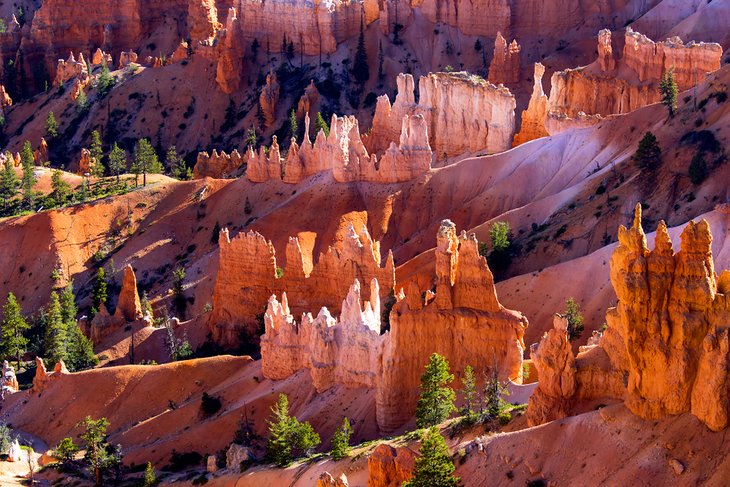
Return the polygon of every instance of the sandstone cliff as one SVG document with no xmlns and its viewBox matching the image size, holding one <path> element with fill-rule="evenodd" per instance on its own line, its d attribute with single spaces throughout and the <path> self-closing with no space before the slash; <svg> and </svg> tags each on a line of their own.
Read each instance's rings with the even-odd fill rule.
<svg viewBox="0 0 730 487">
<path fill-rule="evenodd" d="M 352 227 L 341 248 L 329 247 L 313 265 L 313 256 L 302 251 L 297 238 L 290 238 L 285 251 L 287 266 L 277 272 L 277 264 L 273 245 L 256 232 L 241 233 L 230 239 L 227 229 L 221 231 L 218 270 L 214 287 L 213 308 L 208 324 L 215 340 L 224 345 L 237 344 L 242 332 L 253 335 L 258 325 L 256 317 L 264 312 L 268 300 L 272 294 L 280 295 L 286 291 L 291 308 L 297 314 L 324 306 L 336 314 L 353 281 L 358 280 L 363 284 L 366 295 L 372 295 L 369 282 L 375 277 L 379 284 L 380 298 L 384 299 L 393 290 L 395 278 L 392 254 L 389 253 L 381 265 L 380 242 L 373 242 L 365 228 L 358 235 Z"/>
<path fill-rule="evenodd" d="M 597 398 L 599 389 L 605 394 L 623 400 L 630 410 L 643 418 L 650 419 L 690 412 L 716 432 L 728 426 L 730 409 L 727 368 L 730 358 L 727 327 L 729 309 L 730 271 L 724 271 L 719 277 L 715 274 L 711 248 L 712 238 L 707 221 L 688 223 L 681 236 L 681 249 L 675 253 L 665 225 L 660 221 L 653 250 L 649 250 L 641 224 L 641 208 L 637 205 L 633 228 L 619 228 L 619 244 L 611 257 L 611 281 L 618 298 L 618 307 L 608 309 L 606 317 L 608 327 L 599 344 L 578 355 L 576 362 L 576 395 L 571 398 L 571 388 L 556 387 L 570 381 L 570 356 L 563 345 L 558 345 L 560 329 L 549 332 L 537 348 L 537 367 L 541 383 L 536 400 L 531 402 L 528 415 L 535 424 L 567 413 L 569 401 L 592 395 Z M 602 367 L 590 369 L 588 358 L 604 355 L 608 359 Z M 549 401 L 557 408 L 549 412 Z"/>
<path fill-rule="evenodd" d="M 271 296 L 264 320 L 267 332 L 262 338 L 262 369 L 266 377 L 279 380 L 289 377 L 299 370 L 308 369 L 317 390 L 321 392 L 337 384 L 347 387 L 366 387 L 376 389 L 376 420 L 381 431 L 394 431 L 413 417 L 421 375 L 430 355 L 436 351 L 448 359 L 453 371 L 461 371 L 468 364 L 480 369 L 495 368 L 501 379 L 522 380 L 523 335 L 528 322 L 520 313 L 506 309 L 498 303 L 492 275 L 484 258 L 479 255 L 477 239 L 463 234 L 457 237 L 454 224 L 446 220 L 439 231 L 436 258 L 436 293 L 427 292 L 424 297 L 415 285 L 411 285 L 406 293 L 400 292 L 390 314 L 390 330 L 381 336 L 380 292 L 377 279 L 373 279 L 370 286 L 370 300 L 361 305 L 360 283 L 356 280 L 342 305 L 339 319 L 334 319 L 327 308 L 322 308 L 317 317 L 305 313 L 297 325 L 288 307 L 295 302 L 290 295 L 283 294 L 281 303 Z"/>
<path fill-rule="evenodd" d="M 304 178 L 322 171 L 330 171 L 337 182 L 365 181 L 379 183 L 392 183 L 409 181 L 420 175 L 429 171 L 433 155 L 428 142 L 428 131 L 425 119 L 419 115 L 405 115 L 401 121 L 400 138 L 399 144 L 392 143 L 379 160 L 374 154 L 368 154 L 360 135 L 358 121 L 354 116 L 338 117 L 333 115 L 330 125 L 330 133 L 326 136 L 323 131 L 319 132 L 313 145 L 309 137 L 309 117 L 305 113 L 305 124 L 304 137 L 301 147 L 293 139 L 285 159 L 281 158 L 279 147 L 275 135 L 268 154 L 263 146 L 256 154 L 251 147 L 247 154 L 247 165 L 246 176 L 252 182 L 264 182 L 270 180 L 282 180 L 287 183 L 298 183 Z"/>
<path fill-rule="evenodd" d="M 363 140 L 370 153 L 380 153 L 394 141 L 405 115 L 422 115 L 428 126 L 429 144 L 439 161 L 455 156 L 480 151 L 493 153 L 510 149 L 514 132 L 514 111 L 516 104 L 514 97 L 507 88 L 496 86 L 476 76 L 465 73 L 431 73 L 419 79 L 420 103 L 415 103 L 413 77 L 407 74 L 400 74 L 397 80 L 398 92 L 393 106 L 385 95 L 378 98 L 371 133 Z"/>
</svg>

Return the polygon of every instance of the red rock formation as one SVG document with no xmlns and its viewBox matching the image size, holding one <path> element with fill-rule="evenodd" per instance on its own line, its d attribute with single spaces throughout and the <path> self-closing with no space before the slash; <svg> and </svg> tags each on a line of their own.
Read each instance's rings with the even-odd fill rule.
<svg viewBox="0 0 730 487">
<path fill-rule="evenodd" d="M 279 147 L 275 136 L 268 154 L 262 146 L 257 155 L 251 147 L 248 149 L 246 177 L 253 182 L 264 182 L 270 180 L 282 180 L 288 183 L 299 183 L 303 178 L 329 169 L 337 182 L 365 181 L 380 183 L 391 183 L 408 181 L 428 171 L 431 167 L 432 153 L 428 144 L 426 123 L 422 115 L 404 116 L 401 127 L 400 143 L 397 147 L 393 142 L 378 162 L 376 155 L 369 155 L 362 141 L 357 120 L 354 116 L 340 117 L 332 116 L 329 135 L 325 136 L 323 130 L 318 133 L 314 145 L 309 138 L 309 118 L 305 114 L 305 133 L 301 148 L 293 141 L 285 160 L 281 159 Z"/>
<path fill-rule="evenodd" d="M 112 58 L 111 54 L 106 53 L 101 50 L 101 48 L 97 48 L 93 55 L 91 63 L 92 63 L 92 66 L 98 66 L 103 65 L 112 66 Z"/>
<path fill-rule="evenodd" d="M 453 371 L 462 371 L 467 364 L 479 369 L 495 368 L 501 379 L 521 380 L 524 331 L 528 324 L 527 320 L 521 313 L 505 309 L 497 300 L 493 277 L 484 258 L 479 255 L 476 237 L 463 234 L 457 237 L 454 224 L 446 219 L 438 230 L 436 254 L 436 297 L 425 304 L 419 289 L 413 283 L 390 313 L 391 331 L 383 346 L 382 377 L 376 396 L 378 426 L 384 431 L 396 429 L 412 417 L 417 399 L 420 377 L 430 355 L 435 352 L 447 357 Z"/>
<path fill-rule="evenodd" d="M 521 61 L 520 54 L 521 48 L 515 39 L 508 45 L 506 40 L 499 31 L 496 38 L 492 62 L 489 69 L 488 75 L 488 79 L 491 83 L 498 84 L 514 84 L 520 82 L 520 63 Z"/>
<path fill-rule="evenodd" d="M 356 280 L 342 304 L 340 317 L 336 321 L 324 306 L 315 319 L 308 312 L 302 316 L 301 323 L 297 324 L 290 313 L 286 292 L 282 296 L 282 303 L 277 302 L 275 295 L 270 298 L 264 320 L 266 332 L 261 338 L 262 371 L 265 377 L 276 380 L 284 380 L 303 368 L 309 369 L 313 384 L 319 393 L 337 384 L 353 388 L 364 387 L 375 388 L 378 374 L 378 362 L 384 337 L 380 333 L 380 299 L 377 279 L 373 279 L 370 286 L 370 301 L 365 301 L 361 310 L 360 283 Z"/>
<path fill-rule="evenodd" d="M 412 450 L 406 447 L 399 448 L 395 448 L 387 444 L 383 443 L 375 448 L 368 458 L 368 487 L 400 487 L 406 481 L 411 479 L 415 465 L 415 460 L 416 456 Z"/>
<path fill-rule="evenodd" d="M 719 44 L 691 42 L 685 45 L 678 37 L 657 43 L 627 28 L 623 56 L 617 63 L 613 58 L 609 31 L 600 31 L 598 42 L 599 60 L 587 67 L 567 70 L 554 73 L 551 80 L 552 85 L 547 109 L 551 115 L 575 118 L 582 112 L 589 115 L 604 115 L 625 113 L 658 101 L 660 97 L 658 88 L 661 78 L 668 69 L 673 68 L 680 91 L 685 90 L 702 81 L 706 73 L 719 69 L 722 50 Z"/>
<path fill-rule="evenodd" d="M 117 330 L 124 325 L 131 322 L 137 321 L 143 318 L 140 299 L 137 289 L 136 278 L 134 271 L 131 265 L 127 265 L 124 269 L 122 284 L 115 313 L 111 316 L 103 303 L 91 322 L 89 330 L 90 337 L 93 342 L 97 343 L 105 337 Z"/>
<path fill-rule="evenodd" d="M 6 108 L 12 106 L 13 102 L 6 90 L 4 86 L 5 85 L 0 85 L 0 109 L 4 112 Z"/>
<path fill-rule="evenodd" d="M 132 63 L 136 63 L 138 57 L 135 52 L 130 50 L 131 51 L 122 51 L 120 55 L 119 61 L 118 68 L 121 69 L 127 66 Z"/>
<path fill-rule="evenodd" d="M 419 79 L 420 100 L 417 106 L 414 101 L 413 80 L 410 75 L 398 75 L 398 94 L 392 108 L 386 96 L 379 97 L 370 135 L 364 141 L 370 152 L 380 153 L 389 146 L 402 123 L 405 115 L 422 115 L 427 122 L 430 146 L 438 160 L 477 151 L 494 152 L 504 151 L 511 147 L 514 130 L 514 119 L 515 99 L 507 88 L 496 86 L 476 76 L 465 73 L 432 73 Z"/>
<path fill-rule="evenodd" d="M 323 472 L 320 476 L 317 481 L 316 487 L 349 487 L 347 476 L 343 473 L 336 479 L 328 472 Z"/>
<path fill-rule="evenodd" d="M 262 89 L 259 99 L 260 106 L 264 116 L 265 124 L 267 128 L 272 126 L 276 119 L 276 110 L 279 98 L 280 89 L 276 75 L 272 70 L 266 75 L 266 84 Z"/>
<path fill-rule="evenodd" d="M 727 370 L 730 360 L 727 326 L 730 303 L 727 293 L 730 289 L 730 271 L 724 271 L 719 277 L 715 274 L 711 249 L 712 238 L 707 221 L 689 223 L 681 235 L 681 250 L 675 254 L 665 225 L 661 221 L 657 230 L 654 249 L 649 251 L 641 224 L 641 207 L 637 205 L 633 228 L 619 228 L 619 244 L 611 257 L 611 281 L 618 298 L 618 306 L 607 311 L 606 319 L 608 327 L 599 344 L 576 358 L 577 396 L 597 395 L 597 391 L 622 399 L 630 410 L 639 416 L 649 419 L 690 412 L 712 429 L 718 431 L 728 427 L 730 405 Z M 547 376 L 548 388 L 555 386 L 555 377 L 566 377 L 562 360 L 536 362 L 540 380 Z M 607 365 L 589 371 L 590 364 L 584 357 L 604 355 L 609 359 Z M 535 421 L 549 419 L 550 414 L 539 409 L 527 413 Z M 537 349 L 556 350 L 556 346 L 549 345 L 556 340 L 548 334 Z M 555 353 L 545 352 L 545 356 L 556 357 Z"/>
<path fill-rule="evenodd" d="M 350 232 L 340 248 L 329 247 L 313 266 L 304 264 L 313 262 L 313 256 L 302 253 L 297 237 L 290 239 L 285 251 L 287 264 L 281 277 L 277 279 L 277 265 L 273 246 L 256 232 L 240 233 L 231 239 L 226 228 L 222 231 L 219 242 L 220 246 L 218 270 L 214 287 L 213 308 L 208 324 L 214 339 L 223 344 L 236 344 L 240 338 L 241 330 L 252 334 L 257 326 L 256 316 L 264 312 L 269 297 L 273 294 L 280 295 L 286 291 L 292 308 L 297 315 L 305 311 L 326 307 L 333 312 L 338 312 L 343 299 L 347 294 L 350 286 L 356 279 L 363 283 L 365 295 L 371 295 L 369 283 L 375 277 L 379 283 L 380 297 L 384 298 L 393 290 L 395 278 L 392 254 L 388 254 L 382 267 L 379 243 L 371 240 L 364 227 L 359 236 L 351 226 Z"/>
<path fill-rule="evenodd" d="M 568 336 L 567 329 L 568 323 L 566 319 L 559 315 L 555 315 L 552 329 L 545 333 L 539 344 L 532 344 L 530 357 L 539 374 L 538 386 L 529 399 L 528 420 L 531 425 L 537 425 L 567 416 L 569 412 L 570 402 L 576 392 L 577 386 L 576 376 L 577 372 L 575 357 Z"/>
<path fill-rule="evenodd" d="M 82 147 L 79 159 L 76 173 L 81 176 L 92 173 L 92 162 L 90 152 L 88 149 Z"/>
<path fill-rule="evenodd" d="M 535 63 L 534 68 L 534 82 L 533 91 L 527 109 L 522 112 L 521 125 L 520 132 L 514 136 L 513 146 L 517 146 L 531 140 L 549 135 L 545 127 L 547 115 L 547 105 L 548 99 L 543 90 L 542 79 L 546 68 L 540 63 Z"/>
<path fill-rule="evenodd" d="M 510 2 L 506 0 L 467 1 L 459 0 L 423 0 L 421 4 L 421 10 L 425 18 L 434 23 L 443 23 L 457 27 L 461 32 L 467 35 L 477 35 L 492 36 L 499 32 L 510 32 L 511 16 Z"/>
<path fill-rule="evenodd" d="M 319 92 L 314 84 L 314 80 L 311 80 L 309 85 L 305 89 L 304 93 L 299 100 L 297 106 L 296 116 L 298 120 L 304 120 L 307 115 L 310 119 L 314 118 L 319 108 Z M 307 137 L 310 135 L 307 131 Z"/>
<path fill-rule="evenodd" d="M 201 179 L 206 177 L 217 178 L 226 178 L 232 176 L 241 166 L 243 162 L 242 156 L 235 150 L 229 155 L 222 151 L 219 153 L 214 149 L 211 155 L 206 152 L 199 152 L 196 163 L 193 169 L 193 175 L 194 179 Z"/>
<path fill-rule="evenodd" d="M 68 60 L 59 59 L 56 71 L 56 76 L 54 82 L 54 86 L 60 86 L 70 79 L 77 78 L 84 76 L 88 76 L 88 68 L 83 56 L 83 54 L 79 54 L 79 58 L 78 62 L 71 51 Z"/>
<path fill-rule="evenodd" d="M 188 58 L 190 49 L 188 44 L 185 40 L 181 40 L 180 44 L 178 46 L 171 56 L 171 62 L 176 63 L 180 62 Z"/>
<path fill-rule="evenodd" d="M 218 43 L 219 45 L 218 62 L 216 70 L 216 80 L 218 85 L 224 93 L 229 94 L 233 93 L 239 89 L 244 67 L 243 59 L 245 53 L 245 49 L 242 32 L 236 10 L 230 7 L 226 21 L 226 28 L 220 31 Z M 176 52 L 180 51 L 180 47 Z"/>
<path fill-rule="evenodd" d="M 217 32 L 221 27 L 218 21 L 216 5 L 214 0 L 188 0 L 188 27 L 191 39 L 194 45 L 201 43 L 211 43 Z"/>
</svg>

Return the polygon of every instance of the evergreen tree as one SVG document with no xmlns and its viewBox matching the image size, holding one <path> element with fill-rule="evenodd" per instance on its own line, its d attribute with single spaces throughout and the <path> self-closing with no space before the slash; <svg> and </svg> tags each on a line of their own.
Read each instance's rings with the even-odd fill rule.
<svg viewBox="0 0 730 487">
<path fill-rule="evenodd" d="M 58 135 L 58 124 L 52 111 L 50 111 L 47 116 L 46 121 L 45 127 L 46 131 L 46 137 L 50 140 L 55 139 Z"/>
<path fill-rule="evenodd" d="M 678 86 L 674 77 L 674 67 L 671 67 L 662 77 L 659 88 L 662 102 L 668 109 L 670 118 L 675 115 L 677 107 Z"/>
<path fill-rule="evenodd" d="M 211 243 L 217 245 L 219 242 L 220 231 L 221 229 L 219 224 L 217 220 L 214 226 L 211 238 Z"/>
<path fill-rule="evenodd" d="M 50 195 L 56 205 L 61 206 L 66 203 L 71 194 L 71 190 L 70 186 L 62 177 L 62 171 L 58 170 L 53 170 L 51 181 L 51 186 L 52 190 Z"/>
<path fill-rule="evenodd" d="M 44 342 L 45 348 L 45 357 L 50 364 L 54 364 L 61 360 L 66 361 L 67 357 L 66 345 L 67 339 L 66 328 L 62 314 L 60 301 L 57 293 L 53 291 L 50 296 Z"/>
<path fill-rule="evenodd" d="M 34 188 L 37 182 L 34 172 L 34 157 L 30 142 L 25 140 L 21 153 L 21 163 L 23 171 L 21 185 L 23 196 L 23 200 L 28 209 L 32 209 L 34 201 Z"/>
<path fill-rule="evenodd" d="M 379 41 L 378 62 L 378 81 L 382 83 L 382 80 L 383 82 L 385 76 L 383 68 L 384 58 L 384 54 L 382 45 L 382 41 Z"/>
<path fill-rule="evenodd" d="M 485 381 L 483 395 L 483 404 L 480 412 L 482 420 L 498 417 L 505 404 L 502 395 L 508 393 L 506 385 L 499 380 L 498 370 L 495 366 L 485 372 Z"/>
<path fill-rule="evenodd" d="M 293 108 L 290 113 L 289 119 L 290 137 L 296 139 L 298 136 L 298 125 L 295 111 Z"/>
<path fill-rule="evenodd" d="M 92 293 L 92 308 L 91 312 L 92 316 L 99 312 L 102 304 L 106 304 L 107 298 L 107 283 L 104 269 L 100 267 L 97 272 L 97 273 Z"/>
<path fill-rule="evenodd" d="M 77 105 L 77 109 L 79 113 L 85 113 L 89 110 L 90 106 L 87 96 L 83 88 L 80 88 L 79 94 L 76 100 Z"/>
<path fill-rule="evenodd" d="M 642 169 L 647 170 L 657 169 L 661 162 L 661 151 L 656 136 L 651 132 L 647 132 L 640 141 L 636 153 L 632 156 L 632 160 Z"/>
<path fill-rule="evenodd" d="M 187 166 L 182 158 L 177 154 L 176 147 L 173 145 L 168 148 L 166 155 L 165 164 L 172 177 L 181 180 L 188 180 L 192 178 L 192 171 Z"/>
<path fill-rule="evenodd" d="M 3 208 L 5 209 L 9 200 L 13 198 L 17 192 L 18 178 L 13 166 L 13 162 L 12 155 L 8 152 L 6 155 L 6 161 L 0 174 L 0 196 L 3 200 Z"/>
<path fill-rule="evenodd" d="M 111 74 L 108 66 L 104 63 L 102 70 L 97 81 L 97 86 L 100 96 L 103 97 L 113 88 L 116 83 L 115 78 Z"/>
<path fill-rule="evenodd" d="M 54 449 L 54 457 L 59 460 L 62 464 L 67 465 L 74 461 L 75 457 L 79 450 L 79 447 L 74 443 L 72 438 L 67 437 L 62 440 L 59 443 Z"/>
<path fill-rule="evenodd" d="M 569 339 L 571 342 L 579 338 L 584 330 L 583 317 L 580 311 L 580 307 L 574 299 L 571 297 L 566 300 L 566 307 L 563 316 L 568 320 L 568 326 L 567 330 Z"/>
<path fill-rule="evenodd" d="M 329 127 L 322 115 L 319 111 L 316 118 L 315 125 L 317 133 L 321 130 L 322 130 L 327 138 L 329 135 Z"/>
<path fill-rule="evenodd" d="M 455 468 L 445 441 L 436 427 L 432 427 L 423 434 L 421 441 L 420 456 L 416 459 L 412 479 L 404 483 L 402 487 L 457 487 L 461 480 L 453 475 Z"/>
<path fill-rule="evenodd" d="M 277 402 L 272 408 L 272 419 L 268 421 L 269 427 L 269 437 L 267 443 L 267 454 L 275 464 L 281 467 L 287 466 L 291 461 L 291 456 L 292 446 L 290 441 L 294 427 L 293 419 L 289 416 L 288 405 L 288 397 L 284 394 L 280 394 Z"/>
<path fill-rule="evenodd" d="M 28 342 L 23 333 L 30 328 L 28 324 L 21 313 L 21 309 L 13 293 L 9 293 L 5 304 L 3 307 L 3 318 L 0 337 L 0 346 L 3 356 L 10 357 L 15 357 L 17 362 L 17 370 L 20 370 L 20 361 L 21 357 L 26 350 Z"/>
<path fill-rule="evenodd" d="M 90 154 L 92 165 L 92 171 L 93 175 L 99 178 L 104 176 L 105 170 L 103 163 L 103 148 L 99 132 L 95 129 L 92 133 L 92 140 L 90 148 Z"/>
<path fill-rule="evenodd" d="M 332 448 L 331 455 L 334 460 L 339 460 L 348 456 L 351 449 L 349 442 L 353 431 L 350 423 L 347 417 L 345 417 L 340 428 L 335 431 L 332 438 Z"/>
<path fill-rule="evenodd" d="M 272 408 L 272 419 L 268 421 L 269 427 L 269 437 L 267 441 L 267 454 L 271 460 L 279 466 L 284 467 L 291 463 L 293 457 L 300 454 L 308 455 L 310 451 L 320 443 L 320 438 L 308 422 L 299 422 L 296 417 L 289 416 L 288 405 L 288 397 L 284 394 L 280 394 L 277 402 Z"/>
<path fill-rule="evenodd" d="M 78 325 L 76 318 L 77 314 L 77 308 L 73 291 L 73 284 L 71 281 L 63 290 L 60 297 L 62 319 L 65 326 L 66 334 L 67 367 L 72 371 L 77 371 L 86 369 L 97 365 L 99 361 L 93 350 L 93 344 L 89 338 L 85 336 Z"/>
<path fill-rule="evenodd" d="M 145 470 L 144 475 L 143 487 L 154 487 L 157 483 L 157 479 L 156 475 L 155 470 L 151 462 L 148 462 Z"/>
<path fill-rule="evenodd" d="M 127 166 L 127 153 L 116 144 L 118 143 L 114 143 L 112 150 L 109 156 L 109 170 L 110 174 L 116 177 L 117 184 L 119 182 L 120 174 L 126 170 Z"/>
<path fill-rule="evenodd" d="M 464 370 L 464 375 L 461 380 L 463 386 L 462 393 L 464 400 L 464 405 L 463 414 L 470 418 L 474 417 L 474 406 L 476 402 L 476 378 L 474 370 L 471 365 L 467 365 Z"/>
<path fill-rule="evenodd" d="M 257 135 L 255 127 L 252 126 L 252 127 L 248 129 L 246 136 L 246 138 L 245 143 L 247 147 L 251 147 L 255 149 L 257 142 Z"/>
<path fill-rule="evenodd" d="M 693 158 L 689 166 L 688 170 L 688 174 L 692 183 L 695 185 L 699 185 L 707 178 L 708 172 L 706 163 L 702 152 L 698 152 Z"/>
<path fill-rule="evenodd" d="M 367 54 L 365 46 L 365 41 L 363 21 L 361 16 L 360 29 L 360 33 L 353 66 L 353 73 L 355 78 L 358 83 L 362 84 L 368 80 L 370 75 Z"/>
<path fill-rule="evenodd" d="M 447 419 L 450 413 L 455 409 L 454 405 L 455 393 L 448 385 L 453 381 L 454 377 L 449 371 L 449 365 L 447 360 L 437 353 L 433 353 L 425 367 L 425 371 L 421 378 L 421 394 L 417 404 L 416 413 L 416 423 L 419 428 L 429 427 L 438 424 Z"/>
<path fill-rule="evenodd" d="M 84 431 L 80 436 L 83 442 L 83 446 L 86 452 L 84 458 L 90 468 L 93 472 L 97 487 L 102 485 L 102 475 L 104 470 L 113 464 L 113 456 L 110 452 L 110 446 L 107 441 L 107 435 L 106 431 L 109 425 L 109 421 L 105 418 L 94 420 L 88 415 L 77 427 L 84 426 Z"/>
<path fill-rule="evenodd" d="M 134 156 L 133 171 L 136 177 L 141 173 L 143 176 L 143 186 L 146 186 L 146 178 L 148 173 L 153 174 L 159 174 L 162 170 L 157 154 L 147 139 L 143 138 L 138 141 L 134 150 Z"/>
</svg>

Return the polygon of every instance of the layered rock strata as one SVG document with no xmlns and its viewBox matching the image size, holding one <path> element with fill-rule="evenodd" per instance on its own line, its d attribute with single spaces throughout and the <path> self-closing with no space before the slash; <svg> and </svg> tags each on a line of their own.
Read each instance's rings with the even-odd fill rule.
<svg viewBox="0 0 730 487">
<path fill-rule="evenodd" d="M 668 415 L 691 413 L 713 430 L 718 431 L 728 427 L 730 410 L 728 367 L 730 363 L 730 350 L 727 324 L 730 320 L 730 271 L 725 270 L 719 276 L 715 273 L 711 249 L 712 237 L 707 221 L 689 222 L 682 233 L 680 250 L 675 253 L 666 227 L 662 221 L 657 229 L 654 250 L 649 250 L 641 224 L 641 208 L 637 205 L 633 228 L 619 228 L 619 244 L 611 257 L 611 281 L 618 298 L 618 307 L 608 309 L 606 317 L 608 327 L 599 344 L 576 357 L 576 394 L 571 397 L 570 388 L 557 387 L 570 379 L 569 359 L 563 343 L 559 345 L 553 329 L 544 337 L 537 349 L 538 357 L 551 356 L 553 360 L 538 359 L 535 363 L 541 383 L 536 392 L 560 401 L 552 404 L 564 406 L 579 398 L 581 389 L 597 392 L 602 386 L 612 396 L 623 400 L 629 409 L 642 418 L 655 419 Z M 528 407 L 528 418 L 534 424 L 565 415 L 569 407 L 549 411 L 548 401 L 536 400 L 542 407 Z M 600 355 L 608 357 L 607 366 L 600 371 L 590 370 L 586 357 Z"/>
<path fill-rule="evenodd" d="M 382 263 L 379 242 L 373 242 L 365 228 L 361 230 L 360 237 L 351 226 L 341 248 L 329 247 L 313 265 L 313 256 L 302 251 L 297 238 L 290 238 L 285 251 L 287 266 L 277 271 L 277 262 L 273 245 L 256 232 L 240 233 L 231 239 L 227 229 L 222 230 L 219 241 L 220 248 L 218 270 L 214 287 L 213 308 L 208 325 L 215 340 L 224 345 L 234 345 L 240 342 L 242 332 L 249 337 L 254 335 L 258 325 L 257 317 L 265 311 L 268 299 L 274 294 L 281 296 L 283 292 L 287 292 L 291 308 L 296 314 L 309 310 L 325 307 L 334 312 L 338 312 L 351 284 L 357 279 L 363 284 L 365 294 L 371 296 L 370 281 L 377 278 L 380 298 L 384 298 L 394 289 L 395 275 L 393 258 L 390 252 Z"/>
<path fill-rule="evenodd" d="M 508 89 L 502 86 L 497 86 L 474 75 L 463 73 L 432 73 L 419 79 L 420 103 L 415 103 L 413 77 L 408 74 L 400 74 L 397 79 L 398 93 L 392 106 L 386 94 L 378 98 L 371 133 L 365 140 L 365 145 L 371 153 L 380 153 L 395 139 L 405 116 L 419 115 L 424 117 L 428 127 L 429 143 L 438 161 L 467 153 L 482 151 L 492 153 L 506 150 L 511 147 L 514 130 L 514 112 L 516 105 L 515 99 Z"/>
<path fill-rule="evenodd" d="M 348 387 L 375 388 L 377 421 L 381 431 L 393 431 L 410 420 L 414 414 L 421 375 L 430 355 L 435 352 L 447 357 L 453 371 L 460 371 L 470 364 L 479 370 L 492 369 L 497 371 L 501 379 L 521 380 L 524 331 L 528 322 L 521 313 L 505 309 L 498 303 L 492 275 L 484 258 L 478 254 L 478 242 L 474 236 L 456 235 L 455 225 L 446 219 L 439 230 L 436 254 L 436 293 L 428 291 L 423 296 L 414 283 L 405 293 L 400 292 L 390 314 L 390 330 L 381 335 L 380 293 L 377 279 L 373 279 L 370 286 L 370 300 L 361 305 L 360 283 L 356 280 L 342 305 L 339 319 L 333 318 L 328 309 L 322 308 L 317 317 L 305 313 L 298 324 L 289 310 L 292 297 L 283 293 L 281 303 L 272 295 L 264 319 L 266 331 L 262 338 L 262 370 L 266 377 L 278 380 L 284 379 L 303 369 L 308 369 L 316 389 L 321 392 L 336 384 Z"/>
<path fill-rule="evenodd" d="M 257 154 L 250 147 L 247 156 L 246 176 L 250 181 L 259 183 L 271 180 L 282 180 L 287 183 L 298 183 L 304 178 L 322 171 L 330 171 L 337 182 L 363 181 L 381 183 L 392 183 L 409 181 L 430 170 L 433 155 L 428 142 L 428 131 L 425 120 L 421 115 L 407 116 L 402 118 L 399 144 L 392 143 L 380 158 L 368 153 L 362 141 L 357 120 L 354 116 L 332 117 L 329 135 L 320 130 L 313 144 L 309 137 L 309 116 L 305 115 L 304 138 L 301 147 L 293 139 L 286 157 L 282 159 L 276 136 L 268 152 L 263 146 Z"/>
</svg>

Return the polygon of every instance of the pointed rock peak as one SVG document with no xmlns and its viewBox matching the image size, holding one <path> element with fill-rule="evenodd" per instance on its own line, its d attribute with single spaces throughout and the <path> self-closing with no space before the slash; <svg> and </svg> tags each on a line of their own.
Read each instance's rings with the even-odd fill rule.
<svg viewBox="0 0 730 487">
<path fill-rule="evenodd" d="M 63 360 L 58 360 L 60 361 L 56 363 L 54 367 L 54 373 L 57 374 L 68 374 L 69 372 Z"/>
<path fill-rule="evenodd" d="M 124 269 L 123 279 L 116 311 L 115 315 L 122 317 L 126 321 L 135 321 L 143 317 L 137 286 L 135 273 L 130 263 Z"/>
<path fill-rule="evenodd" d="M 639 230 L 643 235 L 643 230 L 641 222 L 642 218 L 642 210 L 641 203 L 637 203 L 635 207 L 633 225 L 632 229 L 637 230 Z"/>
<path fill-rule="evenodd" d="M 673 247 L 671 239 L 666 225 L 664 221 L 665 220 L 661 220 L 657 228 L 655 240 L 655 252 L 673 254 Z"/>
</svg>

